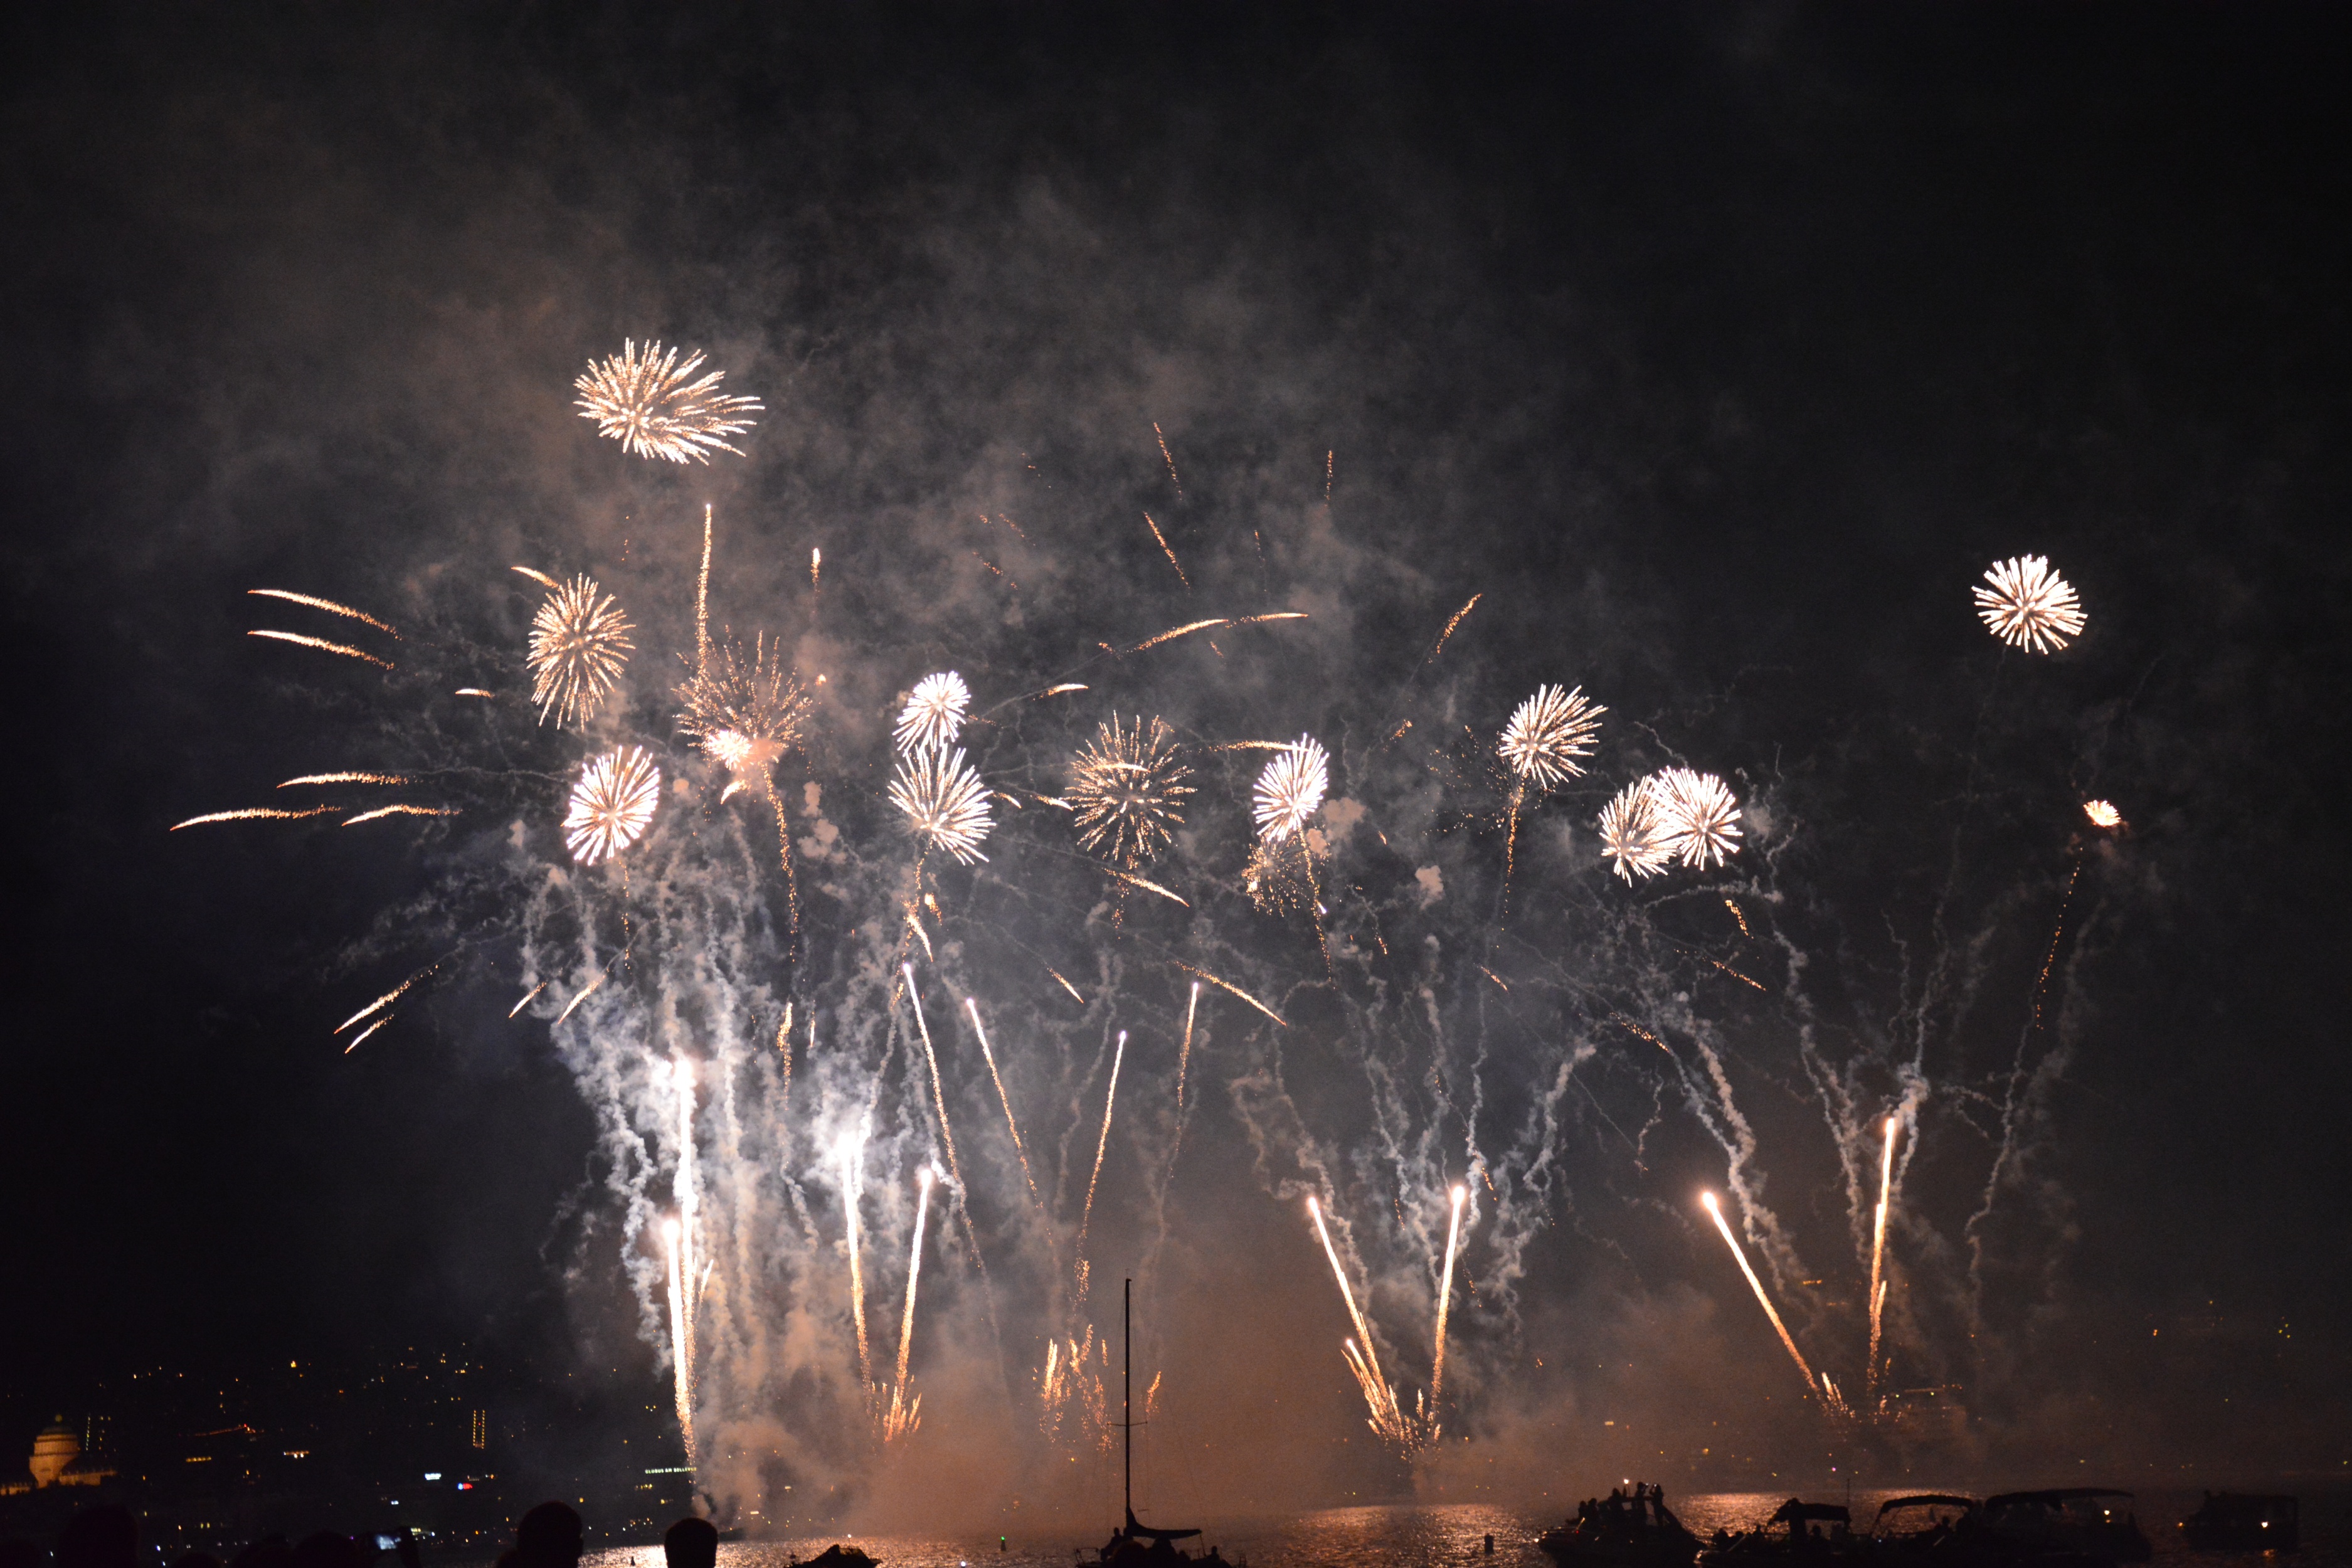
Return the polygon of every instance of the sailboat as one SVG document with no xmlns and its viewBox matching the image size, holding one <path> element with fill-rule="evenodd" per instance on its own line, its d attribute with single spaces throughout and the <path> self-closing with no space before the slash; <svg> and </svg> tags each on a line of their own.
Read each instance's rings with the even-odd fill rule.
<svg viewBox="0 0 2352 1568">
<path fill-rule="evenodd" d="M 1159 1565 L 1201 1564 L 1207 1568 L 1223 1568 L 1225 1561 L 1213 1545 L 1204 1555 L 1195 1557 L 1180 1551 L 1175 1542 L 1199 1538 L 1203 1532 L 1198 1528 L 1159 1528 L 1139 1523 L 1132 1507 L 1132 1440 L 1131 1383 L 1132 1279 L 1126 1279 L 1123 1297 L 1122 1394 L 1122 1428 L 1125 1444 L 1124 1467 L 1124 1523 L 1098 1551 L 1098 1563 L 1128 1568 L 1155 1568 Z"/>
</svg>

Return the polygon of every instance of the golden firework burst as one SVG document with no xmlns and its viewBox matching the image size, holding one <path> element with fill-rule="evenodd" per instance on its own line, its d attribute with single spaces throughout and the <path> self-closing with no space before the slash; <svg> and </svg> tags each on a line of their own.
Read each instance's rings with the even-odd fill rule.
<svg viewBox="0 0 2352 1568">
<path fill-rule="evenodd" d="M 2045 556 L 2028 555 L 1995 563 L 1982 574 L 1988 585 L 1972 589 L 1979 616 L 1990 630 L 2004 643 L 2044 654 L 2063 649 L 2085 627 L 2086 620 L 2074 588 L 2052 570 Z"/>
<path fill-rule="evenodd" d="M 1541 685 L 1514 713 L 1498 742 L 1500 756 L 1518 779 L 1546 790 L 1584 773 L 1576 759 L 1591 755 L 1605 708 L 1592 703 L 1578 688 L 1565 691 L 1557 686 Z"/>
<path fill-rule="evenodd" d="M 602 594 L 596 583 L 583 574 L 558 586 L 535 613 L 526 663 L 534 679 L 533 699 L 543 724 L 552 712 L 559 726 L 576 721 L 583 724 L 601 706 L 616 683 L 635 646 L 627 635 L 634 629 L 613 597 Z"/>
<path fill-rule="evenodd" d="M 643 836 L 651 822 L 659 800 L 660 773 L 649 752 L 636 746 L 625 746 L 590 760 L 574 787 L 563 826 L 567 846 L 575 859 L 584 865 L 594 865 L 618 855 Z"/>
<path fill-rule="evenodd" d="M 637 456 L 682 463 L 689 459 L 707 463 L 709 450 L 741 451 L 724 438 L 749 431 L 753 422 L 744 416 L 765 411 L 755 398 L 721 395 L 715 390 L 726 373 L 718 370 L 691 380 L 706 356 L 696 351 L 680 365 L 677 348 L 665 352 L 657 341 L 641 354 L 633 340 L 625 340 L 625 353 L 594 363 L 573 384 L 581 395 L 574 404 L 583 416 L 596 423 L 601 436 L 620 441 L 625 449 Z"/>
<path fill-rule="evenodd" d="M 907 818 L 909 831 L 929 847 L 940 849 L 965 865 L 987 858 L 979 851 L 994 826 L 984 786 L 976 772 L 966 765 L 963 752 L 925 749 L 901 759 L 889 791 L 891 799 Z"/>
<path fill-rule="evenodd" d="M 1183 823 L 1182 804 L 1193 792 L 1191 769 L 1182 763 L 1168 725 L 1156 716 L 1147 724 L 1139 715 L 1130 728 L 1114 715 L 1074 757 L 1068 795 L 1083 847 L 1131 870 L 1155 857 L 1171 843 L 1172 828 Z"/>
<path fill-rule="evenodd" d="M 677 687 L 679 731 L 707 754 L 739 777 L 761 776 L 796 744 L 811 704 L 809 694 L 786 670 L 778 649 L 761 635 L 748 652 L 738 643 L 724 644 L 702 670 Z"/>
</svg>

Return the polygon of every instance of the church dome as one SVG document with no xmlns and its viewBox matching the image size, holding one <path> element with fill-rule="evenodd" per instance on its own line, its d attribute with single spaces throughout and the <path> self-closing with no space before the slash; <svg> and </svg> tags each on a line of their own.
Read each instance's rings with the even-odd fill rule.
<svg viewBox="0 0 2352 1568">
<path fill-rule="evenodd" d="M 82 1454 L 79 1437 L 59 1416 L 37 1436 L 29 1465 L 36 1485 L 41 1487 L 52 1486 Z"/>
</svg>

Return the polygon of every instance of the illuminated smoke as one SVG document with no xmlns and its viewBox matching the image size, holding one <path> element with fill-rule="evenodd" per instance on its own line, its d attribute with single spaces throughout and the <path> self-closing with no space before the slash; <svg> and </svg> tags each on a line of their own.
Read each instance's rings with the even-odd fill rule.
<svg viewBox="0 0 2352 1568">
<path fill-rule="evenodd" d="M 649 753 L 636 746 L 624 746 L 589 761 L 572 792 L 563 826 L 567 846 L 576 861 L 592 866 L 612 858 L 636 841 L 649 826 L 659 800 L 660 773 Z"/>
<path fill-rule="evenodd" d="M 749 431 L 753 422 L 744 416 L 765 411 L 755 398 L 719 394 L 716 389 L 726 373 L 719 370 L 691 380 L 706 356 L 697 351 L 679 365 L 677 348 L 666 352 L 657 341 L 640 354 L 633 340 L 625 340 L 624 354 L 593 363 L 573 384 L 580 395 L 574 404 L 583 416 L 596 423 L 600 436 L 618 440 L 625 450 L 636 456 L 683 463 L 689 459 L 706 463 L 712 450 L 741 451 L 724 438 Z"/>
<path fill-rule="evenodd" d="M 2043 654 L 2063 649 L 2084 628 L 2085 619 L 2074 587 L 2052 571 L 2045 556 L 2028 555 L 1994 563 L 1982 575 L 1987 585 L 1971 590 L 1981 618 L 1990 632 L 2006 644 Z"/>
<path fill-rule="evenodd" d="M 552 714 L 559 726 L 584 721 L 597 711 L 616 683 L 635 646 L 627 635 L 634 629 L 613 597 L 601 595 L 598 584 L 583 574 L 556 588 L 535 613 L 525 660 L 534 680 L 532 701 L 538 706 L 541 724 Z"/>
<path fill-rule="evenodd" d="M 894 743 L 902 754 L 944 750 L 957 740 L 971 700 L 969 689 L 961 676 L 952 670 L 928 675 L 915 684 L 894 728 Z"/>
<path fill-rule="evenodd" d="M 1584 773 L 1577 759 L 1591 755 L 1605 708 L 1591 703 L 1579 688 L 1564 692 L 1558 686 L 1541 685 L 1514 713 L 1500 738 L 1498 748 L 1502 759 L 1520 780 L 1546 790 Z"/>
</svg>

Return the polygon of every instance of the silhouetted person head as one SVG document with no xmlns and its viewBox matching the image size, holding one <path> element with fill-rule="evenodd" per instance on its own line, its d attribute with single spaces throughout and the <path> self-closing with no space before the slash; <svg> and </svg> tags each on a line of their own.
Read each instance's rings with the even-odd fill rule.
<svg viewBox="0 0 2352 1568">
<path fill-rule="evenodd" d="M 218 1559 L 212 1554 L 198 1549 L 190 1549 L 173 1561 L 170 1568 L 224 1568 Z"/>
<path fill-rule="evenodd" d="M 532 1508 L 518 1523 L 515 1554 L 521 1568 L 575 1568 L 584 1550 L 582 1519 L 572 1508 L 559 1501 L 548 1501 Z"/>
<path fill-rule="evenodd" d="M 294 1547 L 291 1556 L 292 1568 L 368 1568 L 370 1553 L 364 1552 L 352 1538 L 331 1531 L 321 1531 L 307 1536 Z"/>
<path fill-rule="evenodd" d="M 101 1505 L 83 1510 L 68 1525 L 59 1537 L 56 1553 L 58 1568 L 136 1568 L 138 1551 L 138 1530 L 135 1519 L 124 1507 Z"/>
<path fill-rule="evenodd" d="M 719 1537 L 715 1526 L 706 1519 L 690 1516 L 675 1521 L 665 1533 L 663 1544 L 667 1568 L 716 1568 Z"/>
<path fill-rule="evenodd" d="M 282 1534 L 272 1533 L 257 1539 L 238 1552 L 232 1560 L 230 1568 L 292 1568 L 292 1549 Z"/>
</svg>

